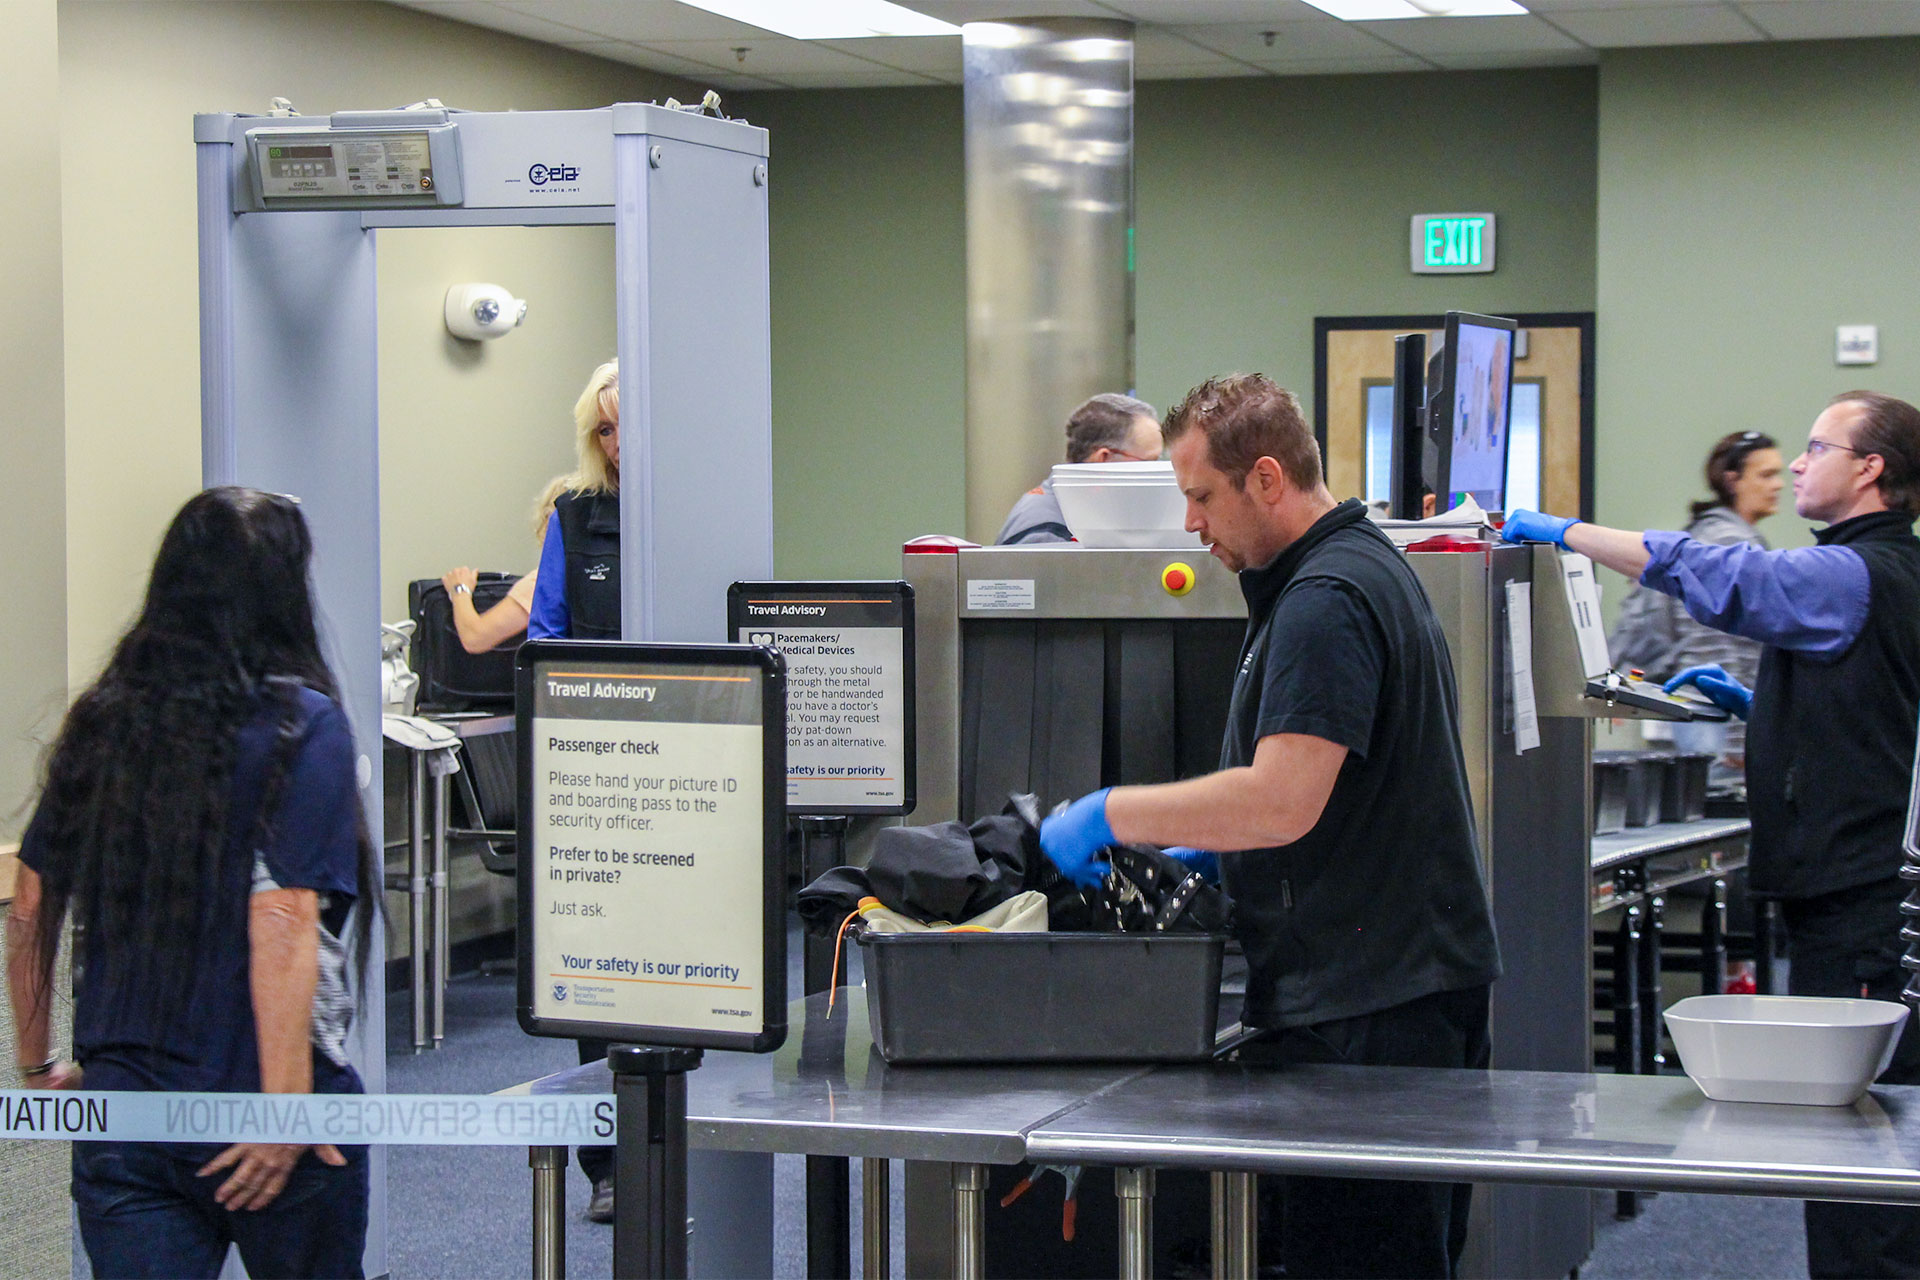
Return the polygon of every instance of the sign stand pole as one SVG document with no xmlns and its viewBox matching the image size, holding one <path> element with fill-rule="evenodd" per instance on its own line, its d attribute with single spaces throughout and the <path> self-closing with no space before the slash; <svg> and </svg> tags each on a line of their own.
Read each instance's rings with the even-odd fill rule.
<svg viewBox="0 0 1920 1280">
<path fill-rule="evenodd" d="M 704 1051 L 696 1048 L 615 1044 L 607 1057 L 615 1082 L 617 1143 L 613 1273 L 620 1280 L 684 1280 L 688 1275 L 687 1072 L 699 1067 Z"/>
<path fill-rule="evenodd" d="M 818 1280 L 848 1280 L 851 1274 L 850 1162 L 846 1157 L 806 1156 L 806 1192 L 808 1235 L 808 1274 Z M 850 823 L 847 815 L 807 815 L 795 817 L 801 840 L 802 884 L 809 884 L 825 872 L 846 862 L 846 839 Z M 833 984 L 834 938 L 807 936 L 803 943 L 804 994 L 811 995 L 827 992 Z"/>
</svg>

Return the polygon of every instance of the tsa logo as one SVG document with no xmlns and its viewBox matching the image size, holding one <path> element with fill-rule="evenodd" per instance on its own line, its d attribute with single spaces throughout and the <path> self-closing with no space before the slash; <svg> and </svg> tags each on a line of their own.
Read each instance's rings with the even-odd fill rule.
<svg viewBox="0 0 1920 1280">
<path fill-rule="evenodd" d="M 568 999 L 568 988 L 565 983 L 557 983 L 553 984 L 552 993 L 555 1001 L 563 1003 Z"/>
<path fill-rule="evenodd" d="M 773 632 L 750 632 L 748 639 L 750 644 L 772 647 L 775 643 L 775 638 Z"/>
<path fill-rule="evenodd" d="M 544 186 L 550 183 L 568 183 L 577 182 L 579 178 L 579 171 L 577 167 L 563 164 L 549 165 L 535 163 L 528 171 L 529 181 L 536 186 Z"/>
</svg>

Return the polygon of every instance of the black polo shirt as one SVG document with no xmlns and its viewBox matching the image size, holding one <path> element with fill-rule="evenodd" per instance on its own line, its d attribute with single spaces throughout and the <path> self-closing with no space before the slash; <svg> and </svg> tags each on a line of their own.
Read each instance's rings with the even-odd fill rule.
<svg viewBox="0 0 1920 1280">
<path fill-rule="evenodd" d="M 1360 1016 L 1431 994 L 1490 983 L 1501 970 L 1481 871 L 1459 734 L 1456 684 L 1440 624 L 1405 558 L 1367 518 L 1362 503 L 1350 499 L 1323 517 L 1267 566 L 1240 574 L 1250 614 L 1221 757 L 1222 768 L 1250 765 L 1259 739 L 1284 732 L 1316 736 L 1349 749 L 1321 819 L 1309 833 L 1287 846 L 1222 855 L 1223 875 L 1236 904 L 1236 928 L 1251 967 L 1243 1021 L 1254 1027 L 1290 1027 Z"/>
</svg>

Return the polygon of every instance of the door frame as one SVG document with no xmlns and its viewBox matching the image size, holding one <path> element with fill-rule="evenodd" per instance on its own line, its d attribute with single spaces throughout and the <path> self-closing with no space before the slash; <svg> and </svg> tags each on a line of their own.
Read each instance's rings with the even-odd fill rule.
<svg viewBox="0 0 1920 1280">
<path fill-rule="evenodd" d="M 1594 517 L 1595 416 L 1594 399 L 1596 317 L 1594 312 L 1560 312 L 1530 313 L 1509 313 L 1520 328 L 1578 328 L 1581 334 L 1579 405 L 1580 509 L 1577 518 L 1590 523 Z M 1322 316 L 1314 318 L 1314 433 L 1324 459 L 1328 440 L 1327 409 L 1327 376 L 1328 336 L 1332 331 L 1397 329 L 1431 331 L 1444 328 L 1445 314 Z"/>
</svg>

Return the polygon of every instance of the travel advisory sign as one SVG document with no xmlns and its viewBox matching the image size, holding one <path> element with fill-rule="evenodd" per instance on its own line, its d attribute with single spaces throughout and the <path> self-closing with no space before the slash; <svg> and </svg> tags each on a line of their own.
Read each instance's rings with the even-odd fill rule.
<svg viewBox="0 0 1920 1280">
<path fill-rule="evenodd" d="M 785 721 L 783 665 L 777 654 L 751 647 L 535 641 L 518 654 L 520 1016 L 530 1033 L 700 1047 L 769 1050 L 784 1039 L 783 796 Z"/>
<path fill-rule="evenodd" d="M 912 589 L 906 582 L 738 582 L 729 589 L 728 614 L 732 640 L 776 648 L 785 656 L 789 705 L 785 805 L 792 814 L 905 814 L 914 808 L 914 683 Z"/>
</svg>

